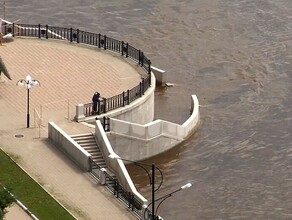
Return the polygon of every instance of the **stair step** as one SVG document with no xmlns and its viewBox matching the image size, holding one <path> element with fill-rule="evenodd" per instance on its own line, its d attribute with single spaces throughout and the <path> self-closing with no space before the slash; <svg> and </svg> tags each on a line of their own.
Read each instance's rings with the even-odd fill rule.
<svg viewBox="0 0 292 220">
<path fill-rule="evenodd" d="M 69 135 L 73 138 L 76 138 L 88 136 L 93 136 L 93 134 L 91 133 L 83 133 L 85 134 L 81 134 Z"/>
<path fill-rule="evenodd" d="M 89 154 L 94 155 L 102 155 L 101 151 L 97 150 L 86 150 Z"/>
<path fill-rule="evenodd" d="M 104 160 L 102 159 L 103 160 L 97 159 L 93 159 L 94 162 L 98 165 L 102 164 L 106 164 Z"/>
<path fill-rule="evenodd" d="M 100 168 L 106 168 L 107 167 L 106 164 L 99 164 Z"/>
<path fill-rule="evenodd" d="M 100 161 L 104 162 L 105 161 L 102 156 L 92 156 L 92 160 L 95 161 Z"/>
<path fill-rule="evenodd" d="M 73 138 L 76 142 L 77 141 L 89 140 L 94 140 L 95 142 L 95 138 L 91 136 L 89 136 L 85 137 Z"/>
<path fill-rule="evenodd" d="M 87 148 L 94 147 L 95 147 L 96 149 L 97 145 L 95 141 L 94 143 L 83 143 L 82 145 L 84 148 L 89 147 Z M 78 142 L 77 141 L 77 143 L 78 143 Z"/>
<path fill-rule="evenodd" d="M 88 144 L 89 143 L 93 143 L 91 144 L 95 143 L 96 145 L 96 141 L 93 139 L 82 139 L 84 140 L 80 140 L 76 141 L 75 139 L 76 142 L 80 144 L 83 143 Z"/>
<path fill-rule="evenodd" d="M 96 157 L 103 158 L 103 154 L 102 156 L 101 152 L 94 152 L 90 153 L 92 157 Z"/>
<path fill-rule="evenodd" d="M 104 161 L 93 161 L 99 166 L 104 166 L 102 167 L 106 166 L 106 163 Z"/>
</svg>

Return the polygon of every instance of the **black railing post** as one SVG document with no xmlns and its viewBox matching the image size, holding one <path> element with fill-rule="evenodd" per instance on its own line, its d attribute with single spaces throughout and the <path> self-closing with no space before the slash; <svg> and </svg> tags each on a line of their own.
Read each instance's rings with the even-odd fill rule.
<svg viewBox="0 0 292 220">
<path fill-rule="evenodd" d="M 111 122 L 110 124 L 110 118 L 107 118 L 107 131 L 110 131 L 111 129 L 111 124 L 110 126 Z"/>
<path fill-rule="evenodd" d="M 70 28 L 70 42 L 73 42 L 73 30 L 74 29 Z"/>
<path fill-rule="evenodd" d="M 152 61 L 148 60 L 148 74 L 151 74 L 151 62 Z"/>
<path fill-rule="evenodd" d="M 106 47 L 107 38 L 105 34 L 104 37 L 104 50 L 108 49 Z"/>
<path fill-rule="evenodd" d="M 148 64 L 149 64 L 148 68 L 149 80 L 149 84 L 151 87 L 151 61 L 149 60 Z"/>
<path fill-rule="evenodd" d="M 141 53 L 141 64 L 142 68 L 144 64 L 144 55 L 142 51 Z"/>
<path fill-rule="evenodd" d="M 94 34 L 93 38 L 94 36 L 95 46 L 98 46 L 98 40 L 97 36 L 99 35 Z"/>
<path fill-rule="evenodd" d="M 139 85 L 139 96 L 142 97 L 142 82 L 140 82 Z"/>
<path fill-rule="evenodd" d="M 41 38 L 41 26 L 42 25 L 38 24 L 38 38 Z"/>
<path fill-rule="evenodd" d="M 130 103 L 130 90 L 128 88 L 127 93 L 127 105 L 131 104 Z"/>
<path fill-rule="evenodd" d="M 128 49 L 129 45 L 130 44 L 126 43 L 126 57 L 128 57 Z"/>
<path fill-rule="evenodd" d="M 116 179 L 112 180 L 114 181 L 114 195 L 116 195 Z"/>
<path fill-rule="evenodd" d="M 123 93 L 123 103 L 122 101 L 123 105 L 122 103 L 123 108 L 125 105 L 125 92 L 123 91 L 122 95 Z"/>
<path fill-rule="evenodd" d="M 141 62 L 141 52 L 142 51 L 138 50 L 138 63 L 140 66 Z"/>
<path fill-rule="evenodd" d="M 132 196 L 131 192 L 128 192 L 128 207 L 130 210 L 132 203 Z"/>
<path fill-rule="evenodd" d="M 46 39 L 48 39 L 48 25 L 46 25 Z"/>
<path fill-rule="evenodd" d="M 79 29 L 77 29 L 77 34 L 76 32 L 77 37 L 76 35 L 77 41 L 78 44 L 79 42 Z"/>
<path fill-rule="evenodd" d="M 123 57 L 124 53 L 124 41 L 122 41 L 121 48 L 121 54 Z"/>
<path fill-rule="evenodd" d="M 98 48 L 101 48 L 101 34 L 99 32 L 98 37 Z"/>
<path fill-rule="evenodd" d="M 104 115 L 103 120 L 103 126 L 105 132 L 106 130 L 106 117 Z"/>
<path fill-rule="evenodd" d="M 116 190 L 117 192 L 116 197 L 119 198 L 119 182 L 117 180 L 116 185 Z"/>
<path fill-rule="evenodd" d="M 105 98 L 103 98 L 103 113 L 106 113 L 107 111 L 106 107 L 106 103 L 107 99 Z"/>
<path fill-rule="evenodd" d="M 15 24 L 13 22 L 12 25 L 12 32 L 13 38 L 15 34 L 14 33 Z"/>
<path fill-rule="evenodd" d="M 145 89 L 144 91 L 145 85 L 145 80 L 146 79 L 142 78 L 142 95 L 144 95 Z"/>
<path fill-rule="evenodd" d="M 97 114 L 100 115 L 101 111 L 101 103 L 99 99 L 97 102 Z"/>
<path fill-rule="evenodd" d="M 131 194 L 131 199 L 132 207 L 132 211 L 134 211 L 134 196 L 135 195 Z"/>
</svg>

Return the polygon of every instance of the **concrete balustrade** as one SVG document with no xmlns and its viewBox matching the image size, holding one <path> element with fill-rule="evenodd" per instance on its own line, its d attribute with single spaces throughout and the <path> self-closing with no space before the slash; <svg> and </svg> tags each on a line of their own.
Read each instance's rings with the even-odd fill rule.
<svg viewBox="0 0 292 220">
<path fill-rule="evenodd" d="M 147 199 L 146 199 L 137 191 L 135 186 L 122 160 L 112 159 L 111 159 L 107 156 L 112 155 L 116 155 L 109 141 L 100 121 L 98 120 L 96 121 L 95 132 L 95 136 L 99 146 L 102 152 L 107 165 L 113 170 L 115 174 L 118 178 L 119 182 L 127 191 L 131 192 L 142 205 L 148 203 Z"/>
</svg>

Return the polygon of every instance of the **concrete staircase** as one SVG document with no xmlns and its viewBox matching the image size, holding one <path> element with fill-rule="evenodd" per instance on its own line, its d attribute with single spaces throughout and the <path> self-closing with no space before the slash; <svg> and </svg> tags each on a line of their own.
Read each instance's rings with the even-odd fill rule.
<svg viewBox="0 0 292 220">
<path fill-rule="evenodd" d="M 92 133 L 87 133 L 85 134 L 71 135 L 71 136 L 73 139 L 75 141 L 82 147 L 90 154 L 91 154 L 93 162 L 101 168 L 107 168 L 106 163 L 100 150 L 99 146 L 98 146 L 94 136 Z"/>
<path fill-rule="evenodd" d="M 89 153 L 93 162 L 91 166 L 91 171 L 90 169 L 89 173 L 92 177 L 93 178 L 98 181 L 102 184 L 109 190 L 123 203 L 127 206 L 129 205 L 127 200 L 125 198 L 129 198 L 129 193 L 122 189 L 121 186 L 117 187 L 117 178 L 114 172 L 108 168 L 104 159 L 101 151 L 97 143 L 93 134 L 91 133 L 85 133 L 87 134 L 83 134 L 71 135 L 72 139 Z M 102 181 L 101 172 L 101 168 L 105 168 L 107 176 L 105 175 L 103 180 Z M 140 219 L 141 216 L 136 213 L 140 213 L 140 210 L 136 209 L 133 213 Z"/>
<path fill-rule="evenodd" d="M 104 159 L 101 151 L 97 143 L 93 134 L 91 133 L 87 133 L 85 134 L 71 135 L 71 136 L 75 142 L 76 142 L 82 147 L 90 154 L 91 154 L 91 158 L 93 162 L 91 168 L 89 172 L 91 176 L 95 179 L 99 181 L 101 181 L 100 176 L 100 172 L 101 168 L 105 168 L 108 175 L 106 175 L 105 180 L 105 185 L 109 190 L 113 191 L 114 187 L 114 179 L 116 179 L 116 175 L 108 168 Z"/>
</svg>

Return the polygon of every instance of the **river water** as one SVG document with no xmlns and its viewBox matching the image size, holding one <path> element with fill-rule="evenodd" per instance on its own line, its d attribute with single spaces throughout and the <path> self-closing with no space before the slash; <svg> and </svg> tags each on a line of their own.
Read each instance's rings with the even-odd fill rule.
<svg viewBox="0 0 292 220">
<path fill-rule="evenodd" d="M 200 103 L 201 125 L 198 132 L 179 146 L 146 162 L 153 162 L 163 170 L 164 182 L 161 189 L 157 193 L 156 198 L 168 194 L 187 182 L 192 182 L 193 188 L 175 194 L 160 206 L 158 213 L 166 220 L 215 219 L 292 219 L 292 89 L 292 0 L 284 0 L 128 0 L 121 1 L 113 0 L 104 1 L 98 0 L 8 0 L 6 4 L 6 18 L 24 23 L 42 24 L 78 28 L 93 32 L 99 32 L 130 43 L 137 48 L 142 49 L 151 60 L 153 65 L 167 71 L 167 81 L 175 85 L 171 87 L 157 89 L 155 117 L 183 124 L 189 115 L 192 94 L 197 94 Z M 129 167 L 137 186 L 146 197 L 150 196 L 149 180 L 139 168 Z"/>
</svg>

